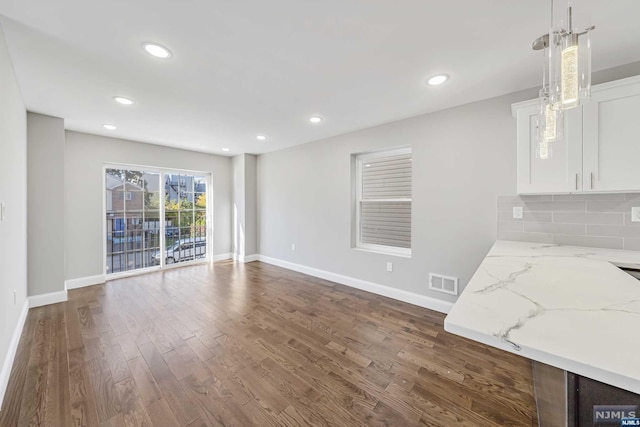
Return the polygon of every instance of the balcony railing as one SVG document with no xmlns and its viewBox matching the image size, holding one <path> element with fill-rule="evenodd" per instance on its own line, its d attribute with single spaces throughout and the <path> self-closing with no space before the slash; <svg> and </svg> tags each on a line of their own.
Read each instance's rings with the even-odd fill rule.
<svg viewBox="0 0 640 427">
<path fill-rule="evenodd" d="M 132 225 L 132 229 L 127 229 L 126 225 L 120 220 L 113 218 L 107 220 L 106 256 L 107 274 L 118 273 L 160 265 L 162 258 L 160 240 L 162 236 L 158 228 L 143 227 L 139 224 Z M 165 227 L 165 247 L 164 260 L 165 264 L 189 261 L 197 259 L 206 258 L 206 228 L 202 226 L 190 227 Z"/>
</svg>

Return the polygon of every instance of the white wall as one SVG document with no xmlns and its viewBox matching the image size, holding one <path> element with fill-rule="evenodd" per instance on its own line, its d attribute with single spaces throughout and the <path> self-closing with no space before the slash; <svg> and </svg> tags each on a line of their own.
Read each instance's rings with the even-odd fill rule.
<svg viewBox="0 0 640 427">
<path fill-rule="evenodd" d="M 232 181 L 233 192 L 232 211 L 233 254 L 235 259 L 244 259 L 245 251 L 245 187 L 244 172 L 245 166 L 244 155 L 240 155 L 232 158 L 232 172 L 233 176 Z"/>
<path fill-rule="evenodd" d="M 142 143 L 75 132 L 67 131 L 65 150 L 65 232 L 66 280 L 102 275 L 104 267 L 102 225 L 103 219 L 103 167 L 105 163 L 117 163 L 212 172 L 213 181 L 214 233 L 214 255 L 231 253 L 231 209 L 232 191 L 230 158 Z"/>
<path fill-rule="evenodd" d="M 235 258 L 243 262 L 246 256 L 257 255 L 257 241 L 256 194 L 256 169 L 257 159 L 255 155 L 247 154 L 243 154 L 232 158 L 233 180 L 233 252 Z"/>
<path fill-rule="evenodd" d="M 258 254 L 257 235 L 257 155 L 247 154 L 245 156 L 245 220 L 245 251 L 246 255 L 253 255 Z"/>
<path fill-rule="evenodd" d="M 511 115 L 511 104 L 536 97 L 538 90 L 532 89 L 433 113 L 267 154 L 258 157 L 258 207 L 259 253 L 265 256 L 448 301 L 455 301 L 455 297 L 428 290 L 428 273 L 432 272 L 459 277 L 462 290 L 496 238 L 496 212 L 497 196 L 516 194 L 516 166 L 515 121 Z M 413 151 L 413 201 L 412 224 L 413 247 L 411 259 L 360 251 L 351 247 L 351 174 L 350 160 L 351 154 L 409 145 Z M 594 84 L 640 74 L 640 62 L 594 74 Z M 390 273 L 385 270 L 387 260 L 393 262 L 394 271 Z M 291 250 L 291 243 L 296 243 L 296 251 Z"/>
<path fill-rule="evenodd" d="M 29 296 L 64 291 L 64 285 L 64 241 L 64 207 L 61 202 L 64 198 L 64 146 L 65 142 L 64 119 L 32 113 L 27 114 L 28 208 L 28 292 Z"/>
<path fill-rule="evenodd" d="M 1 27 L 0 28 L 0 203 L 4 203 L 6 207 L 4 220 L 0 222 L 0 405 L 3 399 L 15 350 L 12 340 L 16 328 L 20 329 L 22 311 L 25 306 L 27 294 L 27 162 L 26 111 L 19 88 L 17 84 Z M 15 304 L 13 294 L 16 290 L 16 299 Z"/>
<path fill-rule="evenodd" d="M 535 96 L 535 91 L 527 91 L 397 122 L 260 156 L 258 162 L 259 254 L 415 293 L 451 301 L 456 297 L 428 291 L 428 273 L 433 272 L 459 277 L 464 287 L 496 238 L 495 224 L 496 196 L 515 192 L 516 162 L 515 125 L 510 112 L 510 104 Z M 412 147 L 413 158 L 412 255 L 410 259 L 357 250 L 351 247 L 351 154 L 408 145 Z M 387 261 L 393 262 L 393 272 L 386 272 Z M 296 243 L 296 251 L 291 251 L 291 243 Z"/>
</svg>

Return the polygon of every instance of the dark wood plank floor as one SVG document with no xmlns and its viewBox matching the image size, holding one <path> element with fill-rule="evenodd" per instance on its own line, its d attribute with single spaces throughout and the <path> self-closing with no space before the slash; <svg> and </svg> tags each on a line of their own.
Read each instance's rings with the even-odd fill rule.
<svg viewBox="0 0 640 427">
<path fill-rule="evenodd" d="M 69 292 L 69 302 L 29 310 L 0 417 L 0 426 L 44 425 L 49 426 L 341 426 L 537 426 L 530 361 L 446 333 L 443 329 L 444 315 L 258 262 L 243 265 L 225 261 L 214 266 L 200 265 L 125 279 Z"/>
</svg>

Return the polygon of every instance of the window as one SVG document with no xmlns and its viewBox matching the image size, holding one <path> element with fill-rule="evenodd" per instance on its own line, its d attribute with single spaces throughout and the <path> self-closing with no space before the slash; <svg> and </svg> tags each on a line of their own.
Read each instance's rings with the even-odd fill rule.
<svg viewBox="0 0 640 427">
<path fill-rule="evenodd" d="M 195 174 L 191 172 L 176 172 L 153 168 L 142 170 L 120 166 L 105 167 L 106 200 L 105 207 L 106 274 L 126 273 L 137 270 L 162 268 L 166 265 L 181 262 L 195 262 L 207 259 L 208 231 L 210 224 L 207 203 L 207 194 L 210 175 L 205 173 Z"/>
<path fill-rule="evenodd" d="M 360 154 L 355 157 L 355 215 L 356 219 L 355 232 L 355 247 L 399 255 L 411 255 L 411 218 L 412 196 L 412 157 L 410 148 L 404 148 L 371 153 Z"/>
</svg>

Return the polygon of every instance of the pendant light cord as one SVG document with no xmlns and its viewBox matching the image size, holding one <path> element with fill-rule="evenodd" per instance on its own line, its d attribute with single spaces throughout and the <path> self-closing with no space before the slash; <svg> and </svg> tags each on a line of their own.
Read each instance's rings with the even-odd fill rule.
<svg viewBox="0 0 640 427">
<path fill-rule="evenodd" d="M 544 56 L 543 67 L 543 88 L 547 87 L 547 73 L 549 65 L 548 63 L 547 50 L 551 48 L 552 32 L 553 24 L 553 20 L 554 0 L 550 0 L 550 6 L 551 4 L 550 13 L 550 23 L 546 46 L 543 47 Z"/>
</svg>

